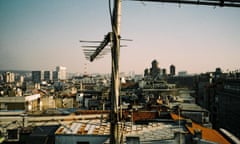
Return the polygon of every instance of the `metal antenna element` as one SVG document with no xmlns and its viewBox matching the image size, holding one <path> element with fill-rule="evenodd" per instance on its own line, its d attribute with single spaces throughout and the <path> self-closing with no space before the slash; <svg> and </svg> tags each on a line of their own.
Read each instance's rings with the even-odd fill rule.
<svg viewBox="0 0 240 144">
<path fill-rule="evenodd" d="M 81 40 L 78 42 L 85 43 L 100 43 L 102 41 L 91 41 Z"/>
<path fill-rule="evenodd" d="M 102 51 L 109 43 L 112 36 L 112 32 L 110 32 L 106 35 L 105 36 L 103 41 L 90 41 L 80 40 L 80 42 L 85 43 L 100 43 L 100 45 L 98 46 L 93 45 L 89 46 L 83 45 L 85 46 L 81 46 L 85 49 L 83 49 L 85 56 L 86 59 L 91 61 L 91 62 L 97 58 L 99 58 L 104 54 L 106 54 L 106 52 L 102 52 Z"/>
<path fill-rule="evenodd" d="M 112 36 L 112 34 L 110 31 L 105 37 L 104 39 L 96 49 L 94 53 L 90 56 L 90 61 L 92 62 L 100 53 L 108 44 L 109 43 Z"/>
</svg>

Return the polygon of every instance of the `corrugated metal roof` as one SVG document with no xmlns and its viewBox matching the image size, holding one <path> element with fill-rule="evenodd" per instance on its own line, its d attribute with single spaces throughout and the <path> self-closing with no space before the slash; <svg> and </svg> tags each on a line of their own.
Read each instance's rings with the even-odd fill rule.
<svg viewBox="0 0 240 144">
<path fill-rule="evenodd" d="M 71 134 L 88 135 L 109 135 L 110 133 L 110 123 L 101 123 L 100 121 L 96 120 L 92 120 L 90 121 L 85 121 L 73 122 L 67 125 L 62 126 L 57 130 L 55 134 Z"/>
<path fill-rule="evenodd" d="M 122 141 L 126 141 L 126 137 L 131 136 L 136 136 L 140 138 L 140 142 L 146 142 L 160 140 L 165 140 L 174 139 L 174 133 L 177 132 L 186 132 L 184 127 L 182 126 L 180 127 L 173 124 L 168 124 L 160 122 L 156 123 L 150 123 L 147 125 L 135 125 L 130 122 L 126 122 L 123 126 L 121 131 L 124 136 Z M 89 121 L 75 122 L 69 124 L 69 125 L 62 126 L 57 130 L 55 134 L 58 135 L 71 135 L 69 134 L 78 135 L 90 135 L 88 136 L 95 135 L 110 135 L 110 123 L 106 122 L 102 123 L 101 124 L 99 119 L 99 121 L 93 120 Z"/>
<path fill-rule="evenodd" d="M 192 122 L 192 126 L 188 125 L 185 126 L 168 123 L 159 122 L 153 123 L 150 122 L 146 125 L 135 125 L 130 122 L 127 122 L 123 124 L 120 131 L 121 131 L 124 136 L 124 141 L 127 141 L 125 140 L 127 136 L 136 136 L 140 138 L 140 142 L 146 142 L 158 140 L 158 141 L 165 140 L 170 140 L 175 138 L 175 134 L 176 132 L 185 133 L 190 133 L 195 136 L 195 130 L 200 130 L 202 133 L 202 139 L 205 140 L 218 143 L 225 144 L 230 144 L 220 133 L 215 130 L 208 128 L 202 126 L 196 123 Z M 75 121 L 70 123 L 66 125 L 62 125 L 55 133 L 57 135 L 110 135 L 110 123 L 108 122 L 102 122 L 99 120 L 83 120 L 79 121 Z M 171 114 L 172 119 L 176 121 L 180 119 L 185 119 L 177 115 L 172 113 Z"/>
</svg>

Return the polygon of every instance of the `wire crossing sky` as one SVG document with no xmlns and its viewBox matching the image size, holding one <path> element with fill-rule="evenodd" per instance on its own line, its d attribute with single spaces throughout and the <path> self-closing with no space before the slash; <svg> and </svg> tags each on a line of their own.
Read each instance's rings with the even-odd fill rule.
<svg viewBox="0 0 240 144">
<path fill-rule="evenodd" d="M 161 68 L 166 68 L 168 72 L 171 64 L 175 65 L 177 71 L 187 70 L 190 73 L 198 73 L 210 71 L 214 71 L 216 67 L 221 67 L 224 71 L 231 70 L 235 70 L 240 68 L 240 59 L 239 55 L 240 51 L 240 8 L 235 8 L 188 5 L 157 3 L 122 1 L 122 7 L 121 30 L 121 37 L 134 40 L 130 42 L 122 41 L 123 45 L 129 46 L 121 48 L 120 61 L 120 71 L 126 72 L 135 71 L 135 73 L 143 73 L 144 69 L 151 67 L 152 60 L 156 59 L 159 63 Z M 108 7 L 108 0 L 48 0 L 10 0 L 0 0 L 0 70 L 54 70 L 57 65 L 61 65 L 66 66 L 69 72 L 77 72 L 84 73 L 85 69 L 88 73 L 111 73 L 111 60 L 110 53 L 102 58 L 92 63 L 86 60 L 81 47 L 83 44 L 78 40 L 102 40 L 105 34 L 111 31 L 111 25 Z"/>
</svg>

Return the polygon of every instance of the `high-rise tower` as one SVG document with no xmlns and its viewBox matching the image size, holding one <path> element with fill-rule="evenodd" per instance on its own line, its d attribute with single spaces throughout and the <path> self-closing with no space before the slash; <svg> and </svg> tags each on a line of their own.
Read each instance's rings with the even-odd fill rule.
<svg viewBox="0 0 240 144">
<path fill-rule="evenodd" d="M 174 76 L 176 72 L 175 71 L 176 69 L 174 65 L 170 65 L 170 76 Z"/>
<path fill-rule="evenodd" d="M 66 72 L 67 68 L 62 66 L 57 66 L 56 69 L 57 75 L 59 76 L 57 76 L 59 80 L 66 80 L 67 78 L 67 70 Z"/>
<path fill-rule="evenodd" d="M 150 69 L 150 73 L 153 78 L 154 78 L 161 73 L 160 72 L 159 64 L 157 60 L 153 60 L 152 63 L 152 67 Z"/>
<path fill-rule="evenodd" d="M 43 71 L 32 71 L 32 81 L 35 83 L 39 83 L 44 79 L 44 75 Z"/>
<path fill-rule="evenodd" d="M 15 74 L 12 72 L 6 72 L 3 74 L 3 78 L 6 83 L 11 83 L 15 81 Z"/>
</svg>

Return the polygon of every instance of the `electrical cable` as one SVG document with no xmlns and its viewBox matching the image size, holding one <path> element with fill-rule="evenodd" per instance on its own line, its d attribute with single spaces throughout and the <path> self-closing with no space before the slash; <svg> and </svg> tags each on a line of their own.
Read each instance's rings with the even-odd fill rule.
<svg viewBox="0 0 240 144">
<path fill-rule="evenodd" d="M 111 10 L 113 9 L 111 7 L 112 3 L 111 5 L 111 0 L 108 1 L 109 9 L 109 13 L 111 21 L 111 24 L 112 30 L 114 34 L 115 38 L 114 39 L 119 36 L 117 34 L 116 28 L 113 23 L 114 23 L 114 18 L 113 14 Z"/>
<path fill-rule="evenodd" d="M 111 0 L 109 0 L 108 5 L 109 3 L 109 13 L 111 21 L 111 28 L 113 25 L 113 18 L 111 10 Z"/>
</svg>

